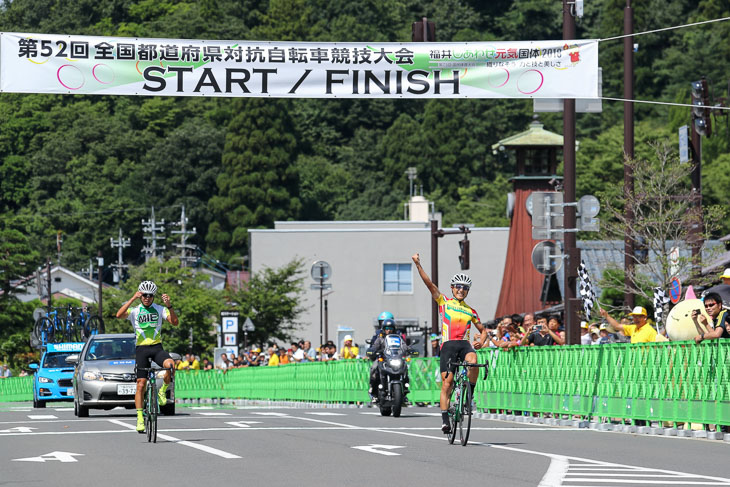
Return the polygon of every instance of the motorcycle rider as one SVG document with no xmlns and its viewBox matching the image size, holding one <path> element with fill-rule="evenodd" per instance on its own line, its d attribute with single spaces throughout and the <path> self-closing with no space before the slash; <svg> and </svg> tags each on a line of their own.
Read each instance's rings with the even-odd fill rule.
<svg viewBox="0 0 730 487">
<path fill-rule="evenodd" d="M 371 345 L 366 354 L 373 362 L 370 371 L 370 387 L 369 392 L 374 403 L 378 397 L 377 393 L 379 380 L 379 376 L 377 368 L 378 364 L 377 360 L 383 353 L 385 349 L 386 341 L 385 337 L 392 334 L 396 333 L 396 324 L 394 319 L 390 318 L 385 318 L 382 323 L 383 335 L 379 336 Z M 408 351 L 405 340 L 400 340 L 401 351 L 405 357 Z M 408 393 L 408 374 L 406 368 L 405 387 L 405 392 Z"/>
</svg>

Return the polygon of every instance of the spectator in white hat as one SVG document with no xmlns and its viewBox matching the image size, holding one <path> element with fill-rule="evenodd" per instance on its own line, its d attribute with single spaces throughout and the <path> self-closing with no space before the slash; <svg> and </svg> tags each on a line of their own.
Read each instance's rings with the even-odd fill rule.
<svg viewBox="0 0 730 487">
<path fill-rule="evenodd" d="M 657 332 L 654 328 L 647 324 L 647 312 L 645 308 L 640 306 L 636 306 L 629 315 L 633 319 L 633 324 L 622 324 L 610 316 L 606 310 L 601 308 L 600 313 L 606 320 L 616 331 L 621 332 L 626 336 L 631 338 L 631 343 L 639 343 L 652 342 L 656 341 Z"/>
<path fill-rule="evenodd" d="M 343 342 L 344 343 L 339 353 L 341 359 L 357 359 L 359 356 L 359 347 L 353 345 L 353 337 L 350 335 L 345 335 Z"/>
<path fill-rule="evenodd" d="M 581 321 L 581 345 L 588 345 L 592 344 L 592 339 L 591 334 L 589 331 L 589 327 L 588 322 L 584 321 Z"/>
</svg>

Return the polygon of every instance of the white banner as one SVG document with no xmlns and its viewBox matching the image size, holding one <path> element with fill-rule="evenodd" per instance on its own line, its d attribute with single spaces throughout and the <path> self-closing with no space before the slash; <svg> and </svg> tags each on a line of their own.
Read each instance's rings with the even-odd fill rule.
<svg viewBox="0 0 730 487">
<path fill-rule="evenodd" d="M 123 95 L 262 97 L 350 98 L 596 98 L 598 94 L 598 44 L 596 40 L 444 43 L 340 43 L 221 41 L 123 38 L 12 33 L 0 33 L 0 92 Z"/>
</svg>

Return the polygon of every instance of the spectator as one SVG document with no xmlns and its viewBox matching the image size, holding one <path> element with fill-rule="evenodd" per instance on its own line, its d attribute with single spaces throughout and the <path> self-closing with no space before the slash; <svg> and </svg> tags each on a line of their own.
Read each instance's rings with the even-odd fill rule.
<svg viewBox="0 0 730 487">
<path fill-rule="evenodd" d="M 581 321 L 581 345 L 588 345 L 592 344 L 592 339 L 590 331 L 588 322 L 584 321 Z"/>
<path fill-rule="evenodd" d="M 8 378 L 12 376 L 12 372 L 11 371 L 6 364 L 3 364 L 0 368 L 0 378 Z"/>
<path fill-rule="evenodd" d="M 270 366 L 278 366 L 279 364 L 279 357 L 277 352 L 275 348 L 273 347 L 268 348 L 269 353 L 269 357 L 267 365 Z"/>
<path fill-rule="evenodd" d="M 564 344 L 563 338 L 557 334 L 559 325 L 559 322 L 555 319 L 551 319 L 549 324 L 546 316 L 538 316 L 536 325 L 531 329 L 526 331 L 526 335 L 521 339 L 521 345 L 540 346 L 545 346 L 558 344 L 560 345 Z"/>
<path fill-rule="evenodd" d="M 521 333 L 524 334 L 525 331 L 523 327 L 523 317 L 519 314 L 514 313 L 510 316 L 512 323 L 515 327 L 516 330 Z"/>
<path fill-rule="evenodd" d="M 294 363 L 306 362 L 306 356 L 303 350 L 300 348 L 299 343 L 293 342 L 292 341 L 290 349 L 292 352 L 290 359 Z"/>
<path fill-rule="evenodd" d="M 17 375 L 20 377 L 24 377 L 29 375 L 27 370 L 25 369 L 21 369 L 20 373 Z"/>
<path fill-rule="evenodd" d="M 289 364 L 289 358 L 287 354 L 287 350 L 282 347 L 278 349 L 278 353 L 279 363 L 281 365 Z"/>
<path fill-rule="evenodd" d="M 359 347 L 353 345 L 353 339 L 351 335 L 346 335 L 344 338 L 344 344 L 339 354 L 339 358 L 344 359 L 355 359 L 359 358 Z"/>
<path fill-rule="evenodd" d="M 599 343 L 600 337 L 599 328 L 595 324 L 591 324 L 590 327 L 591 345 L 598 345 Z"/>
<path fill-rule="evenodd" d="M 226 371 L 227 369 L 232 368 L 232 364 L 228 358 L 227 354 L 223 353 L 222 355 L 221 353 L 221 364 L 217 367 L 218 369 Z"/>
<path fill-rule="evenodd" d="M 723 273 L 720 277 L 723 281 L 723 284 L 728 285 L 730 285 L 730 268 L 726 268 Z"/>
<path fill-rule="evenodd" d="M 696 343 L 700 343 L 705 340 L 713 340 L 721 338 L 730 338 L 728 325 L 730 322 L 730 312 L 723 308 L 723 302 L 721 296 L 716 293 L 710 293 L 704 297 L 704 305 L 706 312 L 710 315 L 712 322 L 708 323 L 707 318 L 696 310 L 692 311 L 692 316 L 693 320 L 698 321 L 708 328 L 708 332 L 699 334 L 694 338 Z M 730 269 L 726 269 L 724 276 L 729 274 Z"/>
<path fill-rule="evenodd" d="M 328 341 L 323 347 L 322 361 L 331 361 L 336 360 L 335 353 L 336 355 L 336 347 L 332 341 Z"/>
<path fill-rule="evenodd" d="M 605 344 L 612 343 L 613 341 L 608 331 L 608 325 L 602 322 L 599 328 L 599 338 L 597 343 L 600 345 Z"/>
<path fill-rule="evenodd" d="M 303 349 L 307 357 L 307 360 L 312 362 L 317 361 L 317 351 L 312 347 L 311 343 L 312 342 L 307 340 L 303 342 Z"/>
<path fill-rule="evenodd" d="M 640 306 L 636 306 L 629 315 L 632 317 L 633 325 L 624 324 L 620 323 L 610 316 L 606 310 L 601 308 L 600 313 L 614 329 L 622 333 L 626 336 L 631 338 L 631 343 L 643 343 L 655 341 L 657 334 L 656 330 L 647 323 L 647 313 L 646 309 Z"/>
<path fill-rule="evenodd" d="M 203 359 L 201 366 L 202 370 L 210 370 L 214 368 L 212 363 L 211 363 L 207 357 Z"/>
<path fill-rule="evenodd" d="M 439 335 L 435 333 L 431 333 L 430 338 L 432 354 L 430 355 L 433 357 L 439 357 L 440 355 L 440 340 Z"/>
<path fill-rule="evenodd" d="M 527 329 L 533 327 L 535 323 L 534 314 L 530 313 L 526 313 L 522 321 L 522 331 L 523 335 L 527 333 Z"/>
</svg>

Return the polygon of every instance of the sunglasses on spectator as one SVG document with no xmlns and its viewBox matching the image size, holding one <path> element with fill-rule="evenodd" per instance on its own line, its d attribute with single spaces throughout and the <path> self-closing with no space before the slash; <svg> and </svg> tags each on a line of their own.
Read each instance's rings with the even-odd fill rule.
<svg viewBox="0 0 730 487">
<path fill-rule="evenodd" d="M 463 290 L 467 291 L 469 290 L 469 286 L 467 285 L 459 284 L 455 284 L 453 287 L 458 290 Z"/>
<path fill-rule="evenodd" d="M 716 305 L 717 305 L 717 303 L 711 302 L 709 303 L 705 303 L 704 306 L 706 308 L 710 308 Z"/>
<path fill-rule="evenodd" d="M 153 298 L 154 296 L 154 294 L 142 294 L 142 297 L 145 298 Z"/>
</svg>

